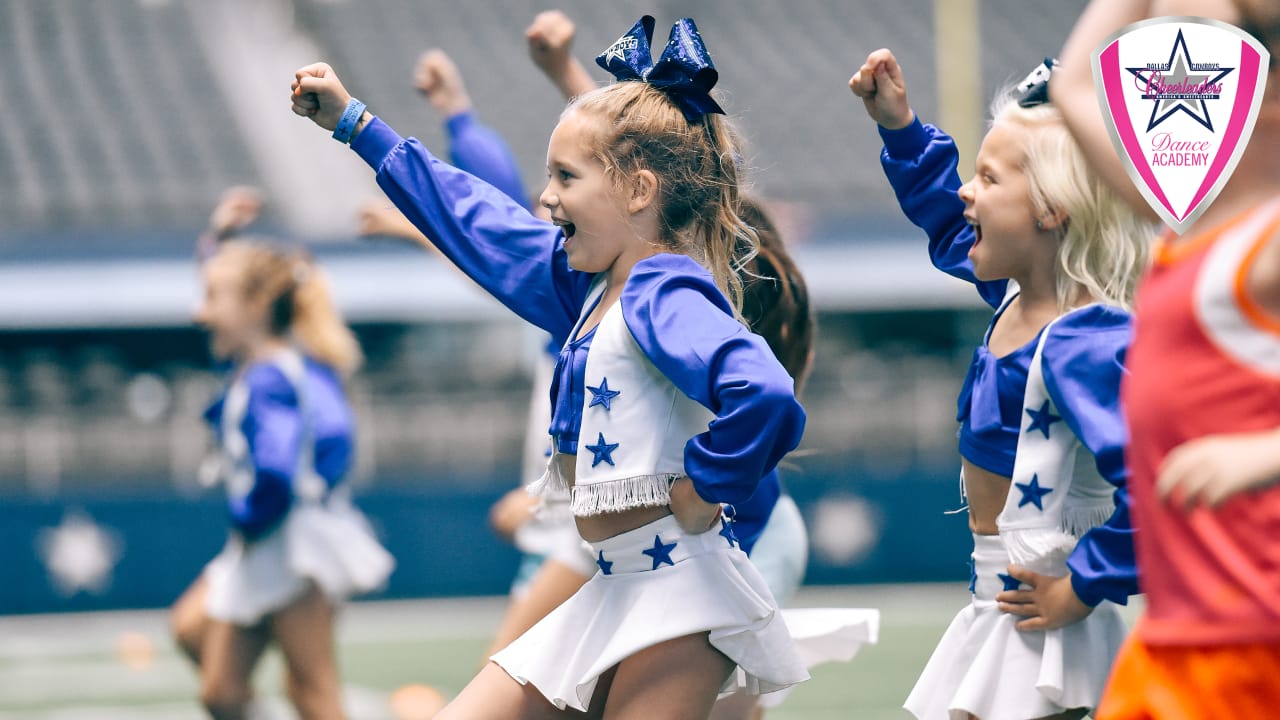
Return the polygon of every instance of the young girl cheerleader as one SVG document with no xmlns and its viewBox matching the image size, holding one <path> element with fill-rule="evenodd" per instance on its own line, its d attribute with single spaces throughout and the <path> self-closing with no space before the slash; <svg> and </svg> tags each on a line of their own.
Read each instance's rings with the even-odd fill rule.
<svg viewBox="0 0 1280 720">
<path fill-rule="evenodd" d="M 798 395 L 812 363 L 814 326 L 803 277 L 764 208 L 752 198 L 741 197 L 738 214 L 755 232 L 758 242 L 757 254 L 742 268 L 743 295 L 742 314 L 747 326 L 763 337 L 795 382 Z M 735 538 L 764 578 L 779 605 L 785 605 L 801 585 L 807 560 L 808 538 L 802 515 L 774 472 L 765 476 L 750 499 L 727 507 Z M 547 614 L 600 571 L 582 542 L 569 542 L 554 551 L 539 568 L 524 596 L 512 605 L 499 632 L 496 646 L 500 649 Z M 829 661 L 852 659 L 863 643 L 876 641 L 878 613 L 874 610 L 840 609 L 784 610 L 784 617 L 810 667 Z M 530 57 L 568 101 L 596 88 L 588 73 L 570 51 L 575 33 L 573 21 L 560 11 L 540 12 L 526 32 Z M 717 720 L 760 717 L 764 707 L 779 705 L 787 694 L 783 691 L 760 698 L 744 691 L 719 698 L 710 717 Z M 543 512 L 558 505 L 544 500 Z"/>
<path fill-rule="evenodd" d="M 250 675 L 269 642 L 277 642 L 285 657 L 290 698 L 301 718 L 342 718 L 339 680 L 332 648 L 336 603 L 348 596 L 378 588 L 388 576 L 394 563 L 351 504 L 344 479 L 353 455 L 353 425 L 341 381 L 360 361 L 359 346 L 334 309 L 320 271 L 305 254 L 234 239 L 221 245 L 204 265 L 205 295 L 195 320 L 210 331 L 213 355 L 232 362 L 231 383 L 205 414 L 218 439 L 232 533 L 225 548 L 174 606 L 174 626 L 179 644 L 200 668 L 202 702 L 214 718 L 246 718 L 251 697 Z"/>
<path fill-rule="evenodd" d="M 794 398 L 792 381 L 764 343 L 736 320 L 740 284 L 732 263 L 752 236 L 737 214 L 736 141 L 709 92 L 717 76 L 691 20 L 677 22 L 665 53 L 653 64 L 649 48 L 653 20 L 647 16 L 603 54 L 615 75 L 629 79 L 580 97 L 567 108 L 548 145 L 548 185 L 540 198 L 553 220 L 543 223 L 494 188 L 433 158 L 418 142 L 401 138 L 350 96 L 326 64 L 301 68 L 293 86 L 293 109 L 348 142 L 377 171 L 380 185 L 401 210 L 459 267 L 523 318 L 567 338 L 553 383 L 552 433 L 555 450 L 542 486 L 570 490 L 579 533 L 591 544 L 601 571 L 571 598 L 495 657 L 439 717 L 497 718 L 557 716 L 566 708 L 614 717 L 694 717 L 707 715 L 719 690 L 741 683 L 758 693 L 781 689 L 807 677 L 768 589 L 728 531 L 717 532 L 721 503 L 745 501 L 781 457 L 798 444 L 804 413 Z"/>
<path fill-rule="evenodd" d="M 770 219 L 758 202 L 743 196 L 737 213 L 755 231 L 758 243 L 757 254 L 740 273 L 744 283 L 742 313 L 747 326 L 763 337 L 795 381 L 797 395 L 810 368 L 813 349 L 813 322 L 804 280 Z M 733 530 L 739 543 L 760 570 L 779 604 L 784 604 L 801 583 L 807 556 L 807 534 L 797 506 L 783 491 L 776 473 L 769 473 L 749 500 L 733 506 Z M 548 557 L 530 583 L 529 592 L 511 607 L 494 644 L 500 650 L 566 599 L 599 570 L 575 536 Z M 592 91 L 596 85 L 570 51 L 576 30 L 572 20 L 560 11 L 540 12 L 527 31 L 530 57 L 567 100 Z M 768 522 L 770 528 L 768 548 L 757 554 L 752 553 Z M 557 516 L 558 504 L 544 500 L 541 514 Z"/>
<path fill-rule="evenodd" d="M 1125 628 L 1114 606 L 1136 591 L 1124 490 L 1124 430 L 1118 404 L 1121 364 L 1130 335 L 1129 301 L 1143 258 L 1144 226 L 1089 173 L 1056 108 L 1045 103 L 1050 61 L 1014 91 L 996 98 L 991 128 L 980 149 L 974 178 L 962 186 L 956 173 L 957 151 L 950 137 L 918 120 L 908 102 L 902 72 L 889 50 L 877 50 L 849 82 L 881 129 L 884 168 L 906 215 L 929 234 L 931 259 L 938 268 L 970 282 L 996 311 L 982 344 L 977 348 L 959 399 L 962 480 L 975 545 L 970 584 L 973 600 L 950 625 L 904 706 L 919 718 L 1002 720 L 1081 717 L 1096 704 Z"/>
<path fill-rule="evenodd" d="M 1090 67 L 1091 54 L 1119 29 L 1150 16 L 1207 17 L 1236 25 L 1254 38 L 1215 50 L 1219 64 L 1243 74 L 1250 65 L 1263 71 L 1264 95 L 1249 145 L 1217 198 L 1180 238 L 1167 232 L 1157 240 L 1153 264 L 1142 280 L 1135 316 L 1137 329 L 1127 363 L 1133 376 L 1126 382 L 1124 398 L 1131 437 L 1128 453 L 1139 566 L 1147 599 L 1146 612 L 1121 651 L 1096 717 L 1107 720 L 1274 717 L 1280 704 L 1280 540 L 1280 408 L 1274 400 L 1280 390 L 1280 200 L 1280 64 L 1280 7 L 1262 0 L 1093 1 L 1080 18 L 1063 51 L 1064 71 L 1053 83 L 1052 96 L 1096 168 L 1136 210 L 1151 212 L 1124 172 L 1102 122 Z M 1226 109 L 1209 102 L 1216 127 L 1226 126 Z M 1252 93 L 1252 78 L 1236 75 L 1240 93 Z"/>
</svg>

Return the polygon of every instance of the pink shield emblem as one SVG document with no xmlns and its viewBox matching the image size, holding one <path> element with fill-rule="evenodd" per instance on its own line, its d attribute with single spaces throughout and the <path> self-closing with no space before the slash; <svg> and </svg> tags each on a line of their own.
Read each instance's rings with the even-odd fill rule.
<svg viewBox="0 0 1280 720">
<path fill-rule="evenodd" d="M 1231 175 L 1250 138 L 1263 96 L 1270 55 L 1264 46 L 1239 28 L 1211 19 L 1191 17 L 1170 17 L 1147 20 L 1125 27 L 1106 40 L 1093 54 L 1093 69 L 1101 110 L 1117 150 L 1132 180 L 1154 210 L 1179 235 L 1207 209 Z"/>
</svg>

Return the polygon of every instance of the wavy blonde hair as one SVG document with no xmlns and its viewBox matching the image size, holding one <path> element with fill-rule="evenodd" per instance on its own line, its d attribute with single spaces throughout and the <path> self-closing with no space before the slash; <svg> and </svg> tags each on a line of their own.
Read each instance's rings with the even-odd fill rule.
<svg viewBox="0 0 1280 720">
<path fill-rule="evenodd" d="M 754 254 L 757 243 L 755 231 L 738 216 L 740 181 L 737 158 L 741 157 L 739 135 L 723 115 L 709 114 L 691 123 L 665 93 L 642 81 L 618 82 L 590 91 L 572 100 L 562 116 L 577 111 L 602 119 L 592 139 L 592 150 L 616 188 L 627 187 L 638 170 L 649 169 L 657 178 L 662 242 L 672 250 L 688 254 L 707 268 L 740 317 L 742 300 L 742 282 L 738 271 Z"/>
<path fill-rule="evenodd" d="M 1097 301 L 1131 310 L 1137 281 L 1146 266 L 1149 244 L 1156 232 L 1156 227 L 1136 215 L 1090 168 L 1057 108 L 1048 103 L 1029 108 L 1019 107 L 1012 91 L 999 92 L 991 107 L 991 124 L 1014 123 L 1029 129 L 1022 168 L 1029 181 L 1031 200 L 1036 216 L 1053 213 L 1062 219 L 1056 230 L 1060 244 L 1056 271 L 1058 305 L 1064 311 L 1077 304 L 1081 291 Z"/>
<path fill-rule="evenodd" d="M 238 239 L 224 242 L 216 254 L 219 259 L 234 263 L 239 273 L 245 298 L 255 300 L 265 298 L 268 304 L 268 330 L 277 337 L 292 337 L 306 354 L 332 367 L 345 377 L 351 375 L 362 363 L 363 357 L 358 341 L 333 302 L 326 277 L 306 250 L 277 247 L 261 241 Z"/>
</svg>

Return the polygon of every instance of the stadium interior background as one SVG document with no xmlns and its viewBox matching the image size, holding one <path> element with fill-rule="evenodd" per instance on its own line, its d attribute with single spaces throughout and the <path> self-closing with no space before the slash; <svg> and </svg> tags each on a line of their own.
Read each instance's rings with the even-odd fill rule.
<svg viewBox="0 0 1280 720">
<path fill-rule="evenodd" d="M 359 159 L 288 111 L 286 89 L 296 67 L 321 58 L 332 64 L 350 89 L 401 132 L 443 152 L 441 121 L 409 84 L 414 59 L 427 47 L 445 48 L 460 66 L 480 117 L 510 141 L 531 194 L 542 188 L 545 144 L 562 103 L 527 58 L 522 31 L 538 10 L 560 7 L 578 23 L 577 55 L 586 62 L 645 11 L 664 23 L 686 14 L 696 17 L 719 68 L 724 104 L 749 139 L 755 192 L 770 201 L 805 272 L 818 310 L 816 365 L 803 397 L 810 418 L 802 449 L 787 460 L 783 477 L 809 522 L 812 548 L 808 583 L 965 581 L 966 529 L 957 490 L 954 403 L 972 349 L 990 314 L 967 286 L 932 270 L 922 233 L 903 220 L 878 164 L 879 138 L 845 82 L 871 49 L 891 46 L 903 61 L 915 110 L 956 133 L 970 158 L 982 133 L 983 99 L 1055 52 L 1084 2 L 775 0 L 542 1 L 538 0 L 3 0 L 0 4 L 0 93 L 8 109 L 0 130 L 0 548 L 0 614 L 163 606 L 172 601 L 224 541 L 221 490 L 200 487 L 195 472 L 210 443 L 199 415 L 221 381 L 190 315 L 200 291 L 191 248 L 221 190 L 232 184 L 256 184 L 268 202 L 258 233 L 309 244 L 320 258 L 369 359 L 351 385 L 361 433 L 356 495 L 400 564 L 383 597 L 503 593 L 517 557 L 486 528 L 487 506 L 518 481 L 532 358 L 542 340 L 434 258 L 386 239 L 357 239 L 356 209 L 380 192 Z"/>
</svg>

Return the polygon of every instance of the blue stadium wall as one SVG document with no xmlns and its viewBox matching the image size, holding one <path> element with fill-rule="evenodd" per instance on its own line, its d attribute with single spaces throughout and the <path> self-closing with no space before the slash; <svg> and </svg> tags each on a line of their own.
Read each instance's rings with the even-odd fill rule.
<svg viewBox="0 0 1280 720">
<path fill-rule="evenodd" d="M 165 494 L 108 498 L 60 496 L 56 502 L 12 497 L 0 501 L 0 547 L 4 548 L 0 574 L 0 613 L 7 614 L 161 607 L 171 604 L 220 548 L 226 537 L 225 510 L 215 490 L 193 500 Z M 939 466 L 879 475 L 861 471 L 850 475 L 808 474 L 787 483 L 811 528 L 823 502 L 856 499 L 859 506 L 870 510 L 860 517 L 872 527 L 860 529 L 871 540 L 847 562 L 834 562 L 816 547 L 811 550 L 806 584 L 827 584 L 967 580 L 968 532 L 964 514 L 944 515 L 944 511 L 958 506 L 954 467 Z M 491 480 L 460 484 L 423 484 L 421 490 L 380 490 L 364 493 L 356 498 L 398 563 L 387 587 L 373 598 L 505 594 L 516 568 L 519 554 L 488 530 L 487 509 L 510 486 Z M 89 519 L 112 539 L 119 555 L 100 588 L 61 591 L 39 550 L 40 542 L 70 514 Z"/>
</svg>

